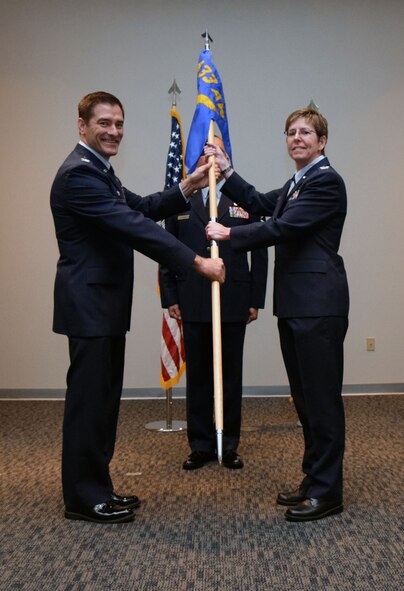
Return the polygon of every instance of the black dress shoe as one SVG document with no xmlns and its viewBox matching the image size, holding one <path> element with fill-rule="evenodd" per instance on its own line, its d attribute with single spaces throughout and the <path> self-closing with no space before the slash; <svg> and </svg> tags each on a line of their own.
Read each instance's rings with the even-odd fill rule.
<svg viewBox="0 0 404 591">
<path fill-rule="evenodd" d="M 217 455 L 213 452 L 192 451 L 192 452 L 187 459 L 183 464 L 183 469 L 188 470 L 193 470 L 201 468 L 205 464 L 216 459 Z"/>
<path fill-rule="evenodd" d="M 110 500 L 113 504 L 119 507 L 131 509 L 138 508 L 141 503 L 140 499 L 136 495 L 128 496 L 121 496 L 114 492 L 112 492 Z"/>
<path fill-rule="evenodd" d="M 285 514 L 286 521 L 308 521 L 320 519 L 327 517 L 331 515 L 338 514 L 343 511 L 343 504 L 342 499 L 330 500 L 311 498 L 304 499 L 304 501 L 297 505 L 288 509 Z"/>
<path fill-rule="evenodd" d="M 282 505 L 289 506 L 293 506 L 297 505 L 302 502 L 306 499 L 306 489 L 300 485 L 298 488 L 293 491 L 281 491 L 277 496 L 277 501 L 276 499 L 277 504 Z"/>
<path fill-rule="evenodd" d="M 97 504 L 92 507 L 87 507 L 83 506 L 77 507 L 66 507 L 65 512 L 65 516 L 67 519 L 78 520 L 83 520 L 98 523 L 121 523 L 133 521 L 134 515 L 130 509 L 120 507 L 108 501 L 103 503 Z"/>
<path fill-rule="evenodd" d="M 236 452 L 233 450 L 225 450 L 223 453 L 222 462 L 224 466 L 230 469 L 240 469 L 244 466 L 243 462 Z"/>
</svg>

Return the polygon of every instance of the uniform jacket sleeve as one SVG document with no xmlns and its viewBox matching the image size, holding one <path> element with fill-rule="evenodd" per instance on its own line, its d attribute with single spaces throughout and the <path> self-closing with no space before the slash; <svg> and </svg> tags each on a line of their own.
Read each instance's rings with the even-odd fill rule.
<svg viewBox="0 0 404 591">
<path fill-rule="evenodd" d="M 316 233 L 329 224 L 331 233 L 333 221 L 338 229 L 346 216 L 346 192 L 342 178 L 328 166 L 326 170 L 317 169 L 304 181 L 298 184 L 290 196 L 286 197 L 287 186 L 283 189 L 264 194 L 260 193 L 238 176 L 234 178 L 231 187 L 232 197 L 248 210 L 260 213 L 271 212 L 272 217 L 265 222 L 232 229 L 230 236 L 231 244 L 234 249 L 243 251 L 264 246 L 270 246 L 286 242 L 299 240 Z M 229 190 L 226 182 L 222 191 Z M 284 202 L 283 207 L 279 208 L 282 198 Z M 234 173 L 229 180 L 233 179 Z"/>
<path fill-rule="evenodd" d="M 191 267 L 196 254 L 152 221 L 164 218 L 168 214 L 184 209 L 184 199 L 178 187 L 165 192 L 156 193 L 143 198 L 115 184 L 101 171 L 96 168 L 82 165 L 67 171 L 58 177 L 52 191 L 52 209 L 58 222 L 57 229 L 58 239 L 63 241 L 64 234 L 68 235 L 70 241 L 75 231 L 74 227 L 77 223 L 77 236 L 85 227 L 87 232 L 102 231 L 107 236 L 112 237 L 126 243 L 136 250 L 158 262 L 178 269 Z"/>
</svg>

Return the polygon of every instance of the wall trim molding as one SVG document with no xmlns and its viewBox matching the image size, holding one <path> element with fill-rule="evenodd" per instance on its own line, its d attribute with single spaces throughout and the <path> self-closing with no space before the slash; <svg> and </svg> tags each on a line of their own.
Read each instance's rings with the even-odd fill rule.
<svg viewBox="0 0 404 591">
<path fill-rule="evenodd" d="M 65 389 L 6 389 L 0 389 L 0 400 L 64 400 L 65 394 Z M 381 395 L 404 394 L 404 383 L 390 383 L 388 384 L 347 384 L 343 386 L 343 395 Z M 288 386 L 243 386 L 243 397 L 287 397 L 291 394 Z M 122 395 L 122 399 L 166 399 L 166 393 L 160 388 L 125 388 Z M 173 389 L 173 399 L 181 399 L 185 398 L 185 387 L 177 387 Z"/>
</svg>

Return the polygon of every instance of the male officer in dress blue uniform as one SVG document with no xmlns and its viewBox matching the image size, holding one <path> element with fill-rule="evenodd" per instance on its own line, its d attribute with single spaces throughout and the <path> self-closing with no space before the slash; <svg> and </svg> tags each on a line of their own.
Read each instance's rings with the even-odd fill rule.
<svg viewBox="0 0 404 591">
<path fill-rule="evenodd" d="M 186 272 L 192 268 L 212 280 L 224 281 L 224 267 L 221 259 L 214 261 L 200 257 L 154 222 L 184 209 L 188 196 L 202 186 L 203 169 L 198 169 L 177 187 L 142 198 L 123 187 L 109 163 L 110 157 L 116 155 L 123 135 L 124 111 L 121 102 L 109 93 L 97 92 L 87 95 L 80 101 L 78 123 L 80 141 L 59 169 L 51 189 L 51 204 L 60 254 L 55 281 L 53 330 L 69 337 L 70 367 L 68 373 L 63 431 L 62 478 L 66 518 L 105 523 L 120 523 L 133 520 L 133 511 L 140 503 L 138 496 L 120 496 L 114 491 L 109 471 L 109 465 L 113 455 L 123 378 L 125 339 L 130 323 L 133 282 L 133 249 L 179 272 Z"/>
<path fill-rule="evenodd" d="M 188 273 L 185 277 L 177 274 L 166 268 L 160 268 L 160 289 L 162 305 L 173 318 L 182 319 L 186 360 L 187 431 L 191 454 L 183 464 L 185 470 L 197 469 L 216 458 L 216 434 L 213 415 L 214 402 L 211 283 L 196 273 Z M 247 252 L 234 252 L 228 243 L 222 243 L 220 250 L 226 269 L 226 281 L 221 288 L 220 298 L 221 318 L 223 396 L 223 466 L 232 469 L 241 469 L 244 463 L 237 453 L 241 430 L 243 350 L 246 325 L 258 318 L 258 309 L 264 307 L 266 288 L 268 259 L 267 248 L 259 248 L 251 251 L 251 264 L 249 265 Z M 204 189 L 192 197 L 190 210 L 168 218 L 165 224 L 166 229 L 200 255 L 208 253 L 209 245 L 204 231 L 209 219 L 208 189 Z M 229 227 L 244 227 L 260 219 L 249 214 L 220 192 L 223 179 L 217 170 L 218 221 Z M 224 150 L 222 138 L 216 137 L 214 142 Z M 203 155 L 197 165 L 207 162 Z"/>
<path fill-rule="evenodd" d="M 296 490 L 278 493 L 277 503 L 290 506 L 285 515 L 288 521 L 306 521 L 323 518 L 343 511 L 343 482 L 342 473 L 345 437 L 344 409 L 341 395 L 343 374 L 343 343 L 348 325 L 349 298 L 347 280 L 343 262 L 338 252 L 347 206 L 346 190 L 343 179 L 331 166 L 324 154 L 328 136 L 327 120 L 315 109 L 305 108 L 294 112 L 287 118 L 285 126 L 287 149 L 296 166 L 296 175 L 280 189 L 261 194 L 230 168 L 225 174 L 226 181 L 221 190 L 249 212 L 270 217 L 265 223 L 253 224 L 246 227 L 226 228 L 214 222 L 208 223 L 207 238 L 218 240 L 230 240 L 231 247 L 237 252 L 259 247 L 275 245 L 274 300 L 274 313 L 278 318 L 281 347 L 292 394 L 303 430 L 305 447 L 302 466 L 305 477 Z M 220 150 L 211 144 L 204 152 L 208 155 L 215 154 L 221 170 L 228 168 L 228 163 Z"/>
</svg>

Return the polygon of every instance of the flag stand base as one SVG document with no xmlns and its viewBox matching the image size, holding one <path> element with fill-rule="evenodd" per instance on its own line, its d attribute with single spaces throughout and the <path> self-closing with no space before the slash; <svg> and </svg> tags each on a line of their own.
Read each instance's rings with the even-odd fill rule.
<svg viewBox="0 0 404 591">
<path fill-rule="evenodd" d="M 154 430 L 162 432 L 175 432 L 186 431 L 187 427 L 186 421 L 172 421 L 171 424 L 169 422 L 161 420 L 162 421 L 157 421 L 146 424 L 145 428 L 149 430 Z"/>
<path fill-rule="evenodd" d="M 149 423 L 145 425 L 145 428 L 149 430 L 153 430 L 161 432 L 177 432 L 186 431 L 187 427 L 186 421 L 172 420 L 172 388 L 169 388 L 166 392 L 166 421 L 162 420 Z"/>
</svg>

